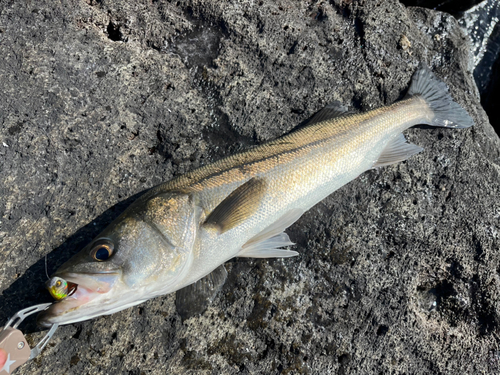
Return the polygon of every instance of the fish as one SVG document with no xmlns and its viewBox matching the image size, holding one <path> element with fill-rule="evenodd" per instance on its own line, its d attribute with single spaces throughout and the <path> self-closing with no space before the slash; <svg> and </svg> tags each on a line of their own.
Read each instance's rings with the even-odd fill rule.
<svg viewBox="0 0 500 375">
<path fill-rule="evenodd" d="M 223 263 L 235 257 L 268 258 L 285 258 L 300 255 L 289 247 L 293 245 L 285 230 L 299 219 L 303 213 L 332 193 L 368 170 L 403 161 L 422 151 L 421 147 L 407 142 L 402 132 L 412 126 L 422 124 L 447 128 L 467 128 L 475 124 L 468 113 L 454 101 L 446 84 L 435 76 L 425 65 L 421 64 L 414 73 L 406 96 L 393 104 L 364 112 L 349 111 L 339 102 L 331 103 L 314 115 L 305 126 L 282 137 L 199 168 L 150 189 L 134 202 L 93 240 L 58 269 L 48 284 L 48 288 L 71 282 L 71 292 L 54 293 L 58 300 L 38 316 L 37 322 L 41 327 L 69 324 L 117 312 L 155 297 L 175 292 L 177 308 L 210 303 L 228 276 Z"/>
</svg>

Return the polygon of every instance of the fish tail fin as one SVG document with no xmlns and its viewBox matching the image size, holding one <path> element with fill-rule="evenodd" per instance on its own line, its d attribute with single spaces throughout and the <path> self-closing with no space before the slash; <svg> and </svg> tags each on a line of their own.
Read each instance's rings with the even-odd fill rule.
<svg viewBox="0 0 500 375">
<path fill-rule="evenodd" d="M 425 65 L 421 65 L 413 75 L 411 84 L 408 90 L 406 97 L 419 96 L 423 98 L 434 114 L 434 118 L 426 124 L 440 127 L 457 128 L 466 128 L 475 124 L 467 112 L 457 103 L 452 98 L 448 90 L 448 86 L 434 75 Z"/>
</svg>

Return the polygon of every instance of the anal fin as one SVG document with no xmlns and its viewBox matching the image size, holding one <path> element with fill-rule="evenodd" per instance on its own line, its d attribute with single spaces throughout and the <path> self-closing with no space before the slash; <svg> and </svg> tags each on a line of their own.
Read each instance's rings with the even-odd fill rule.
<svg viewBox="0 0 500 375">
<path fill-rule="evenodd" d="M 395 163 L 403 161 L 416 154 L 421 152 L 423 148 L 413 144 L 407 142 L 403 134 L 401 133 L 388 143 L 386 147 L 381 154 L 379 158 L 374 164 L 371 168 L 376 168 L 389 165 Z"/>
<path fill-rule="evenodd" d="M 223 264 L 221 265 L 212 272 L 196 282 L 181 289 L 176 292 L 176 309 L 183 321 L 192 317 L 203 313 L 214 299 L 217 294 L 221 289 L 227 278 L 227 272 Z"/>
<path fill-rule="evenodd" d="M 292 209 L 275 222 L 266 228 L 243 245 L 241 250 L 237 256 L 240 257 L 266 258 L 279 257 L 291 257 L 299 254 L 295 251 L 281 249 L 281 247 L 292 245 L 294 244 L 289 237 L 284 231 L 287 228 L 300 218 L 304 211 L 300 209 Z"/>
</svg>

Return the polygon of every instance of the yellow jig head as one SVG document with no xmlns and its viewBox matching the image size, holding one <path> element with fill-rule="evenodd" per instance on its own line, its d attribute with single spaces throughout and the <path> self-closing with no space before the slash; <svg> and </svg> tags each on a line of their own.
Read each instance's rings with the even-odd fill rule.
<svg viewBox="0 0 500 375">
<path fill-rule="evenodd" d="M 52 277 L 46 284 L 48 289 L 50 293 L 53 298 L 59 301 L 67 297 L 72 295 L 77 289 L 77 284 L 70 282 L 58 277 Z"/>
</svg>

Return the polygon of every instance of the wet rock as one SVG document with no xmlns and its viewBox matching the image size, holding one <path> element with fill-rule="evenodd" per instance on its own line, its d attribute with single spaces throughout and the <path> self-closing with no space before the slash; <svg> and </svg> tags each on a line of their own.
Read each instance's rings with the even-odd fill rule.
<svg viewBox="0 0 500 375">
<path fill-rule="evenodd" d="M 484 0 L 419 0 L 403 0 L 400 2 L 408 6 L 414 6 L 423 7 L 440 11 L 447 12 L 453 15 L 459 15 L 463 12 L 468 10 L 472 7 L 479 3 L 480 3 Z"/>
<path fill-rule="evenodd" d="M 500 77 L 498 73 L 500 65 L 500 3 L 494 0 L 486 0 L 461 15 L 459 21 L 460 25 L 464 28 L 471 39 L 472 47 L 472 62 L 474 69 L 474 75 L 481 97 L 481 102 L 489 118 L 490 122 L 498 134 L 500 134 L 500 111 L 497 105 L 497 99 L 500 92 Z"/>
<path fill-rule="evenodd" d="M 366 173 L 307 212 L 289 232 L 301 257 L 283 260 L 233 260 L 228 263 L 228 281 L 207 311 L 183 322 L 176 312 L 173 294 L 109 316 L 61 328 L 41 356 L 24 366 L 19 373 L 153 373 L 413 373 L 494 373 L 500 371 L 497 336 L 499 317 L 499 140 L 481 107 L 470 64 L 470 46 L 456 19 L 445 13 L 404 6 L 396 1 L 268 2 L 217 3 L 210 1 L 178 2 L 87 1 L 83 2 L 11 2 L 0 8 L 0 160 L 0 257 L 0 322 L 21 308 L 49 299 L 43 291 L 46 254 L 49 273 L 87 243 L 145 189 L 240 149 L 284 135 L 334 99 L 360 111 L 402 99 L 414 70 L 423 60 L 447 83 L 455 99 L 471 114 L 477 126 L 468 130 L 409 129 L 408 140 L 425 148 L 424 152 L 403 163 Z M 43 336 L 28 324 L 29 339 L 34 342 Z"/>
<path fill-rule="evenodd" d="M 463 13 L 459 19 L 459 24 L 465 29 L 471 40 L 472 48 L 472 65 L 474 69 L 474 76 L 480 93 L 483 94 L 491 81 L 491 76 L 494 71 L 493 66 L 500 53 L 500 29 L 499 25 L 500 5 L 497 1 L 489 0 L 483 2 Z"/>
</svg>

